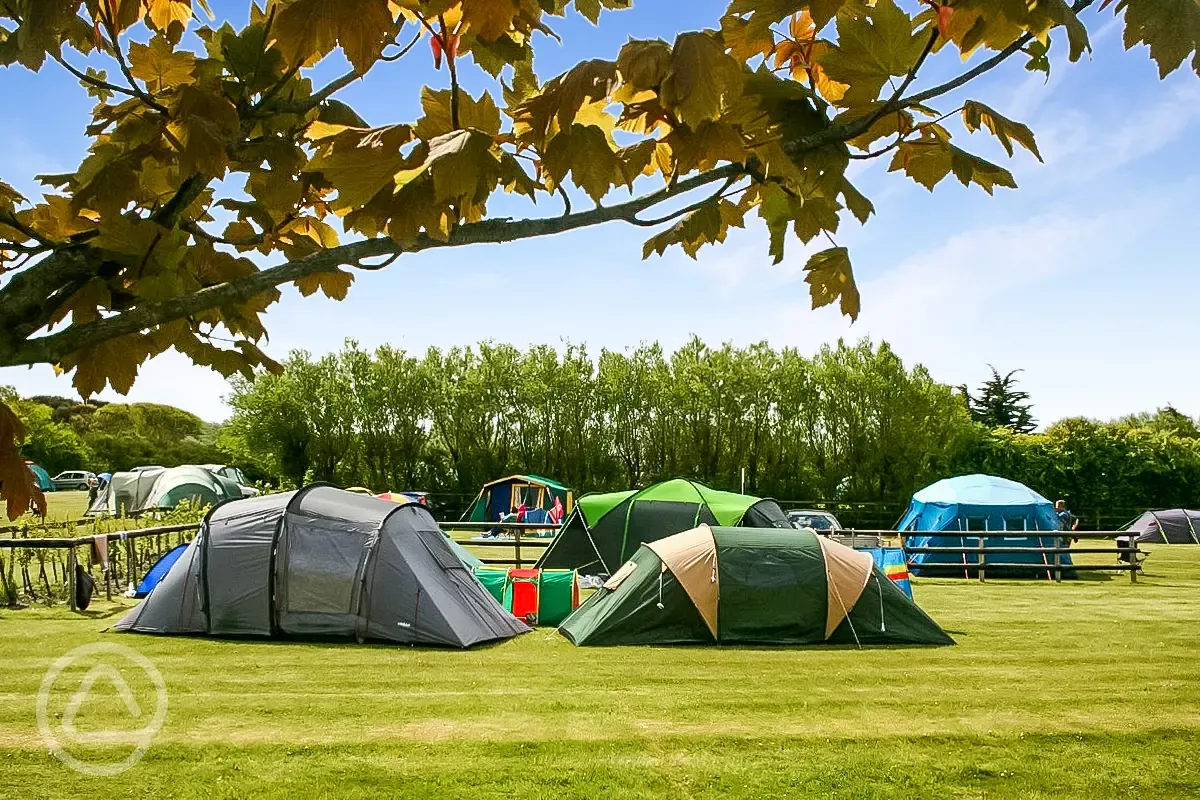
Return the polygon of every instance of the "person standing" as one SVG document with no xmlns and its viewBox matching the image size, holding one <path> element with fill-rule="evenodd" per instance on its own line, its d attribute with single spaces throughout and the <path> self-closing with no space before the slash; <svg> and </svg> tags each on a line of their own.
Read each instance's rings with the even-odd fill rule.
<svg viewBox="0 0 1200 800">
<path fill-rule="evenodd" d="M 1076 531 L 1080 524 L 1079 519 L 1068 510 L 1066 506 L 1065 500 L 1060 499 L 1055 502 L 1055 511 L 1059 521 L 1059 527 L 1061 531 Z M 1068 541 L 1068 537 L 1063 536 L 1065 545 Z M 1073 542 L 1078 542 L 1078 537 L 1072 537 Z"/>
</svg>

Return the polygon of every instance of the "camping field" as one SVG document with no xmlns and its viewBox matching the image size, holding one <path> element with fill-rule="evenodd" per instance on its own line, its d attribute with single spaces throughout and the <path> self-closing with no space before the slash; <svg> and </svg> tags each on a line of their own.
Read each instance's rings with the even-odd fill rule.
<svg viewBox="0 0 1200 800">
<path fill-rule="evenodd" d="M 0 644 L 5 676 L 0 685 L 0 797 L 496 797 L 748 797 L 1169 798 L 1200 795 L 1200 671 L 1200 549 L 1179 546 L 1154 549 L 1143 581 L 1131 586 L 1124 577 L 1054 583 L 919 581 L 916 598 L 960 643 L 955 647 L 924 649 L 689 647 L 577 649 L 546 628 L 504 644 L 464 652 L 336 643 L 265 642 L 148 637 L 104 632 L 126 606 L 102 603 L 84 616 L 42 607 L 0 611 Z M 135 648 L 162 671 L 169 697 L 167 720 L 140 763 L 116 777 L 84 777 L 57 762 L 39 736 L 34 707 L 44 672 L 61 654 L 88 642 L 115 642 Z M 127 713 L 114 691 L 98 681 L 73 723 L 82 731 L 118 726 Z M 90 758 L 111 752 L 103 743 L 69 751 Z"/>
</svg>

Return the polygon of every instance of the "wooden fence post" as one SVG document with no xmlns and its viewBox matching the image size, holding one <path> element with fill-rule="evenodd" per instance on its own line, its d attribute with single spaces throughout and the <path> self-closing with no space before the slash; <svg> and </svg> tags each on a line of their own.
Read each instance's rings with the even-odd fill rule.
<svg viewBox="0 0 1200 800">
<path fill-rule="evenodd" d="M 978 576 L 980 583 L 985 582 L 986 561 L 986 557 L 985 553 L 986 549 L 985 537 L 981 536 L 978 539 L 978 545 L 980 549 L 978 556 Z"/>
<path fill-rule="evenodd" d="M 1130 567 L 1129 571 L 1131 584 L 1137 582 L 1138 556 L 1139 550 L 1136 535 L 1130 533 L 1128 546 L 1132 549 L 1128 552 Z"/>
<path fill-rule="evenodd" d="M 134 562 L 134 540 L 126 536 L 124 537 L 125 543 L 127 580 L 129 585 L 134 585 L 136 580 L 135 575 L 136 568 Z"/>
<path fill-rule="evenodd" d="M 76 570 L 77 558 L 75 546 L 68 547 L 67 562 L 68 579 L 67 583 L 69 596 L 69 607 L 72 612 L 77 611 L 76 598 Z"/>
<path fill-rule="evenodd" d="M 1055 547 L 1054 560 L 1055 574 L 1055 581 L 1061 583 L 1062 579 L 1061 554 L 1060 550 L 1061 550 L 1066 540 L 1064 539 L 1060 542 L 1056 542 Z"/>
<path fill-rule="evenodd" d="M 522 568 L 521 549 L 521 530 L 518 528 L 514 530 L 514 558 L 517 570 Z"/>
</svg>

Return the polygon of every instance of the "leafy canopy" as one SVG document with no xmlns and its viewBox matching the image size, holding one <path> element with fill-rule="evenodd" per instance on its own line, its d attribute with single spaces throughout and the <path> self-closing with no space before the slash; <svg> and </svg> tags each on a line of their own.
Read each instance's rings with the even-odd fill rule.
<svg viewBox="0 0 1200 800">
<path fill-rule="evenodd" d="M 0 64 L 15 68 L 68 70 L 97 102 L 86 130 L 92 146 L 73 173 L 40 176 L 42 197 L 28 199 L 0 177 L 0 366 L 49 363 L 70 374 L 81 395 L 131 388 L 141 363 L 171 348 L 227 376 L 279 368 L 258 346 L 265 334 L 261 316 L 286 284 L 341 300 L 353 286 L 353 268 L 378 268 L 407 252 L 482 242 L 507 242 L 610 222 L 663 227 L 646 242 L 645 255 L 679 245 L 690 257 L 757 215 L 766 225 L 770 258 L 781 261 L 791 232 L 805 244 L 828 238 L 830 248 L 808 247 L 808 276 L 814 307 L 836 302 L 853 319 L 860 304 L 849 253 L 834 240 L 846 212 L 864 224 L 875 208 L 846 178 L 850 160 L 891 154 L 890 168 L 931 189 L 950 176 L 988 191 L 1016 185 L 1009 171 L 954 145 L 949 119 L 959 114 L 965 131 L 988 131 L 1011 156 L 1015 144 L 1038 155 L 1030 129 L 978 101 L 948 101 L 948 112 L 931 106 L 1013 56 L 1046 73 L 1061 40 L 1073 62 L 1088 51 L 1087 27 L 1079 15 L 1093 0 L 923 0 L 734 0 L 709 30 L 681 32 L 671 41 L 631 41 L 609 60 L 590 60 L 544 82 L 534 71 L 534 45 L 553 36 L 554 18 L 578 12 L 594 23 L 631 0 L 272 0 L 250 5 L 247 25 L 216 22 L 204 0 L 0 0 Z M 1145 44 L 1163 76 L 1187 64 L 1200 73 L 1200 5 L 1194 0 L 1106 0 L 1101 6 L 1124 18 L 1126 46 Z M 423 117 L 373 127 L 335 95 L 383 62 L 432 56 L 442 85 L 419 87 Z M 490 217 L 487 203 L 500 191 L 565 205 L 564 213 L 517 219 Z M 21 506 L 31 498 L 12 466 L 21 431 L 9 422 L 0 427 L 5 495 Z M 917 77 L 926 60 L 944 55 L 968 62 L 959 77 L 927 87 Z M 351 70 L 324 86 L 314 86 L 307 70 L 332 57 L 344 57 Z M 481 70 L 496 82 L 477 98 L 460 89 L 462 69 Z M 185 45 L 184 32 L 195 33 L 202 47 Z M 618 188 L 633 196 L 608 202 Z"/>
</svg>

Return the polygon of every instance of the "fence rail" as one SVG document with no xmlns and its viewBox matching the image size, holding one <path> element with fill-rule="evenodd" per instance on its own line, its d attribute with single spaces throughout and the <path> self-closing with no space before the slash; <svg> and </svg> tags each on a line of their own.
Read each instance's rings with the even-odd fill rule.
<svg viewBox="0 0 1200 800">
<path fill-rule="evenodd" d="M 512 538 L 491 538 L 463 540 L 455 539 L 458 544 L 472 547 L 495 548 L 512 548 L 513 558 L 479 558 L 485 565 L 514 566 L 519 569 L 527 563 L 536 563 L 537 557 L 530 559 L 522 558 L 522 548 L 534 548 L 539 554 L 553 542 L 558 530 L 556 527 L 535 523 L 511 522 L 442 522 L 442 527 L 452 539 L 454 532 L 494 531 L 498 530 L 503 533 L 512 532 Z M 553 531 L 555 536 L 543 536 L 523 537 L 522 532 Z"/>
<path fill-rule="evenodd" d="M 20 549 L 30 550 L 65 549 L 67 553 L 65 573 L 65 580 L 71 611 L 76 610 L 76 566 L 78 562 L 77 547 L 91 547 L 96 540 L 103 539 L 108 544 L 115 542 L 124 544 L 124 561 L 127 580 L 132 584 L 137 580 L 138 560 L 134 543 L 139 539 L 179 533 L 181 543 L 185 540 L 184 533 L 198 531 L 199 523 L 182 524 L 150 527 L 124 531 L 108 532 L 72 537 L 4 538 L 0 538 L 0 550 L 14 551 Z M 111 555 L 102 562 L 103 577 L 106 599 L 111 599 L 112 580 L 115 576 L 113 566 L 114 560 Z"/>
<path fill-rule="evenodd" d="M 832 532 L 840 536 L 862 535 L 900 538 L 908 568 L 932 572 L 975 574 L 981 582 L 986 580 L 987 569 L 1044 573 L 1058 582 L 1062 581 L 1063 572 L 1096 571 L 1128 571 L 1131 584 L 1136 582 L 1141 560 L 1136 536 L 1124 531 L 938 531 L 845 530 Z M 1115 564 L 1064 564 L 1061 556 L 1071 554 L 1114 554 L 1119 561 Z M 1010 538 L 1016 536 L 1047 539 L 1054 543 L 1041 546 L 989 545 L 988 539 Z M 907 539 L 919 537 L 961 538 L 964 542 L 961 546 L 909 546 Z M 918 554 L 941 554 L 962 556 L 961 563 L 916 563 L 912 556 Z M 988 560 L 987 555 L 1040 554 L 1043 563 Z M 1066 538 L 1082 540 L 1115 540 L 1112 547 L 1072 547 L 1066 543 Z M 967 561 L 967 555 L 975 556 L 975 561 Z M 965 543 L 974 540 L 973 546 Z"/>
</svg>

